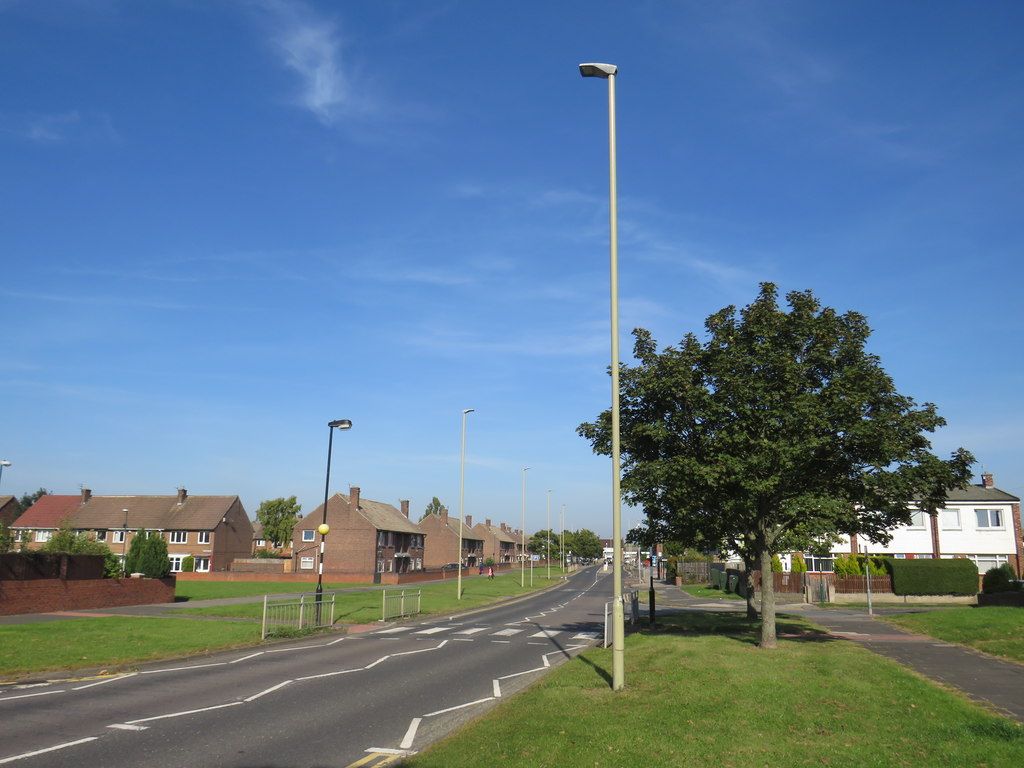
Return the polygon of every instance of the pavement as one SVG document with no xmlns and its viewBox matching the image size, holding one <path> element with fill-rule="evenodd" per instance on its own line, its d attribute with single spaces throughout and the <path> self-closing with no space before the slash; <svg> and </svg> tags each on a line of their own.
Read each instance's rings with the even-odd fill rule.
<svg viewBox="0 0 1024 768">
<path fill-rule="evenodd" d="M 877 654 L 894 660 L 936 682 L 957 689 L 968 697 L 1020 722 L 1024 722 L 1024 665 L 1002 660 L 963 646 L 944 642 L 932 637 L 913 633 L 868 615 L 866 611 L 821 608 L 806 604 L 778 605 L 778 613 L 804 617 L 827 630 L 833 637 L 857 643 Z M 655 583 L 658 610 L 672 610 L 730 612 L 745 612 L 745 602 L 738 600 L 696 598 L 674 586 Z M 633 585 L 641 590 L 641 616 L 646 617 L 647 585 Z"/>
</svg>

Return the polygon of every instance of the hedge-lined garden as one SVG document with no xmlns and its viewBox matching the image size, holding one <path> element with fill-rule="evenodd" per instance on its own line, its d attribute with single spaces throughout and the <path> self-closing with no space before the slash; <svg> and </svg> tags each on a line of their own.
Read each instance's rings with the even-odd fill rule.
<svg viewBox="0 0 1024 768">
<path fill-rule="evenodd" d="M 959 559 L 921 559 L 909 560 L 887 559 L 886 566 L 892 579 L 892 590 L 897 595 L 923 596 L 928 595 L 957 595 L 972 596 L 978 593 L 978 568 L 972 560 Z"/>
</svg>

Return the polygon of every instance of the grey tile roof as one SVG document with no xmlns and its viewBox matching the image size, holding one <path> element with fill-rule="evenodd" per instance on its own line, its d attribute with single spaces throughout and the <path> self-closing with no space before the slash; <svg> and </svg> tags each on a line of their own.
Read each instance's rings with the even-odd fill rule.
<svg viewBox="0 0 1024 768">
<path fill-rule="evenodd" d="M 520 539 L 513 536 L 510 532 L 503 530 L 500 526 L 492 525 L 489 526 L 484 523 L 480 523 L 474 527 L 479 527 L 484 531 L 497 538 L 497 540 L 509 543 L 520 543 Z"/>
<path fill-rule="evenodd" d="M 123 526 L 125 519 L 124 509 L 128 510 L 127 519 L 130 530 L 140 528 L 170 530 L 213 530 L 237 500 L 238 496 L 187 496 L 183 503 L 179 504 L 177 496 L 92 496 L 88 501 L 78 507 L 71 516 L 72 526 L 82 529 L 115 529 Z"/>
<path fill-rule="evenodd" d="M 988 488 L 978 485 L 973 485 L 951 490 L 947 492 L 947 500 L 954 502 L 1020 502 L 1019 498 L 997 488 Z"/>
<path fill-rule="evenodd" d="M 392 505 L 360 497 L 358 512 L 371 526 L 378 530 L 424 534 L 422 529 L 403 515 L 401 511 Z M 323 504 L 320 505 L 296 523 L 295 530 L 305 530 L 317 528 L 323 518 Z M 328 499 L 328 519 L 329 525 L 335 514 L 350 507 L 349 496 L 337 493 Z"/>
</svg>

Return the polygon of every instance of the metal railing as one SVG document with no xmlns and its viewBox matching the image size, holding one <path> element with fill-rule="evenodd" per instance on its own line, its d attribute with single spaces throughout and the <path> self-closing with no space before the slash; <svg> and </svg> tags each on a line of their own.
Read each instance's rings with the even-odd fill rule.
<svg viewBox="0 0 1024 768">
<path fill-rule="evenodd" d="M 381 621 L 386 621 L 391 618 L 396 618 L 410 616 L 420 613 L 422 590 L 390 590 L 382 590 L 382 616 Z"/>
<path fill-rule="evenodd" d="M 624 613 L 632 627 L 639 622 L 639 593 L 637 589 L 632 591 L 623 593 L 618 599 L 623 603 Z M 605 603 L 604 608 L 604 631 L 603 648 L 609 647 L 610 623 L 610 619 L 612 615 L 612 605 L 617 601 L 613 600 Z"/>
<path fill-rule="evenodd" d="M 264 639 L 278 628 L 286 628 L 299 630 L 314 629 L 334 626 L 336 592 L 324 593 L 318 603 L 315 593 L 302 593 L 297 600 L 276 600 L 271 602 L 268 595 L 264 595 L 261 631 L 261 639 Z"/>
</svg>

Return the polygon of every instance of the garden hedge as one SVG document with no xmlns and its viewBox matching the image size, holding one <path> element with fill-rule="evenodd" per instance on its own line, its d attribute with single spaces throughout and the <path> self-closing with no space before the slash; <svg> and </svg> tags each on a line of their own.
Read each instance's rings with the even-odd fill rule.
<svg viewBox="0 0 1024 768">
<path fill-rule="evenodd" d="M 890 572 L 893 592 L 898 595 L 976 595 L 978 591 L 978 567 L 970 560 L 962 559 L 917 559 L 911 560 L 887 559 L 886 565 Z"/>
</svg>

